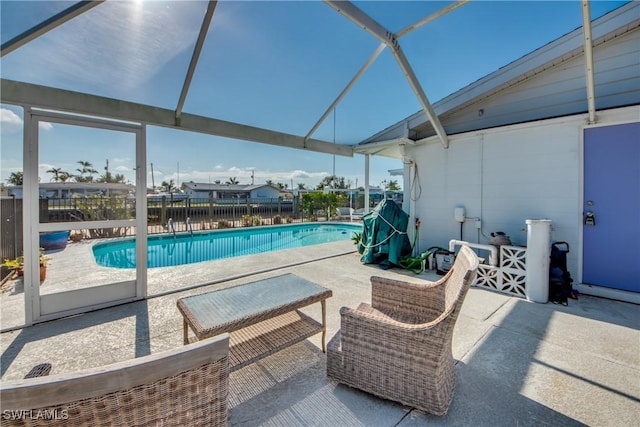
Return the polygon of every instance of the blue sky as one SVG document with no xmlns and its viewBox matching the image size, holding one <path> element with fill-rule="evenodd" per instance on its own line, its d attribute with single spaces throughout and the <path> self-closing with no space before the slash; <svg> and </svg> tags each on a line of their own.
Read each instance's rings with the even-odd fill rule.
<svg viewBox="0 0 640 427">
<path fill-rule="evenodd" d="M 320 1 L 277 2 L 265 1 L 255 2 L 219 1 L 183 111 L 304 136 L 378 46 L 376 39 Z M 0 62 L 1 77 L 175 109 L 206 2 L 136 2 L 108 1 L 6 56 Z M 431 103 L 435 102 L 582 25 L 580 1 L 566 1 L 473 1 L 401 38 L 400 43 Z M 149 163 L 153 162 L 156 185 L 163 180 L 209 182 L 235 177 L 242 183 L 273 181 L 295 186 L 300 182 L 312 187 L 333 171 L 334 156 L 149 126 L 147 131 Z M 420 106 L 390 52 L 385 50 L 338 106 L 335 113 L 312 136 L 340 144 L 354 144 L 419 110 Z M 74 173 L 80 159 L 89 161 L 101 172 L 108 158 L 111 171 L 133 177 L 134 157 L 131 139 L 120 135 L 74 129 L 55 124 L 41 126 L 40 180 L 44 183 L 52 178 L 46 171 L 54 167 Z M 451 3 L 431 1 L 367 1 L 354 4 L 394 33 Z M 2 43 L 68 6 L 70 2 L 0 1 Z M 11 172 L 22 170 L 22 108 L 2 104 L 0 112 L 1 127 L 0 178 L 4 182 Z M 364 179 L 364 158 L 358 154 L 353 158 L 335 157 L 335 174 L 361 186 Z M 373 156 L 371 162 L 371 185 L 391 179 L 387 170 L 401 167 L 400 161 Z M 590 3 L 592 19 L 626 2 L 603 1 Z"/>
</svg>

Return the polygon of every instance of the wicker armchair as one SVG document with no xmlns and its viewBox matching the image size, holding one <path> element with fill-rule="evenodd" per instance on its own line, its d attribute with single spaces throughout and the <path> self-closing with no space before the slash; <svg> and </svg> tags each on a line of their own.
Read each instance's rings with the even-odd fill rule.
<svg viewBox="0 0 640 427">
<path fill-rule="evenodd" d="M 339 382 L 375 395 L 438 415 L 445 415 L 453 397 L 455 382 L 454 360 L 452 354 L 452 336 L 455 323 L 465 296 L 474 279 L 478 266 L 478 258 L 467 246 L 463 245 L 451 270 L 438 282 L 423 284 L 411 283 L 372 276 L 372 305 L 363 303 L 356 309 L 341 307 L 341 328 L 328 344 L 327 355 L 327 375 Z"/>
<path fill-rule="evenodd" d="M 179 426 L 223 426 L 227 424 L 228 406 L 228 358 L 229 338 L 227 334 L 172 350 L 106 366 L 73 373 L 38 377 L 21 380 L 3 381 L 0 386 L 2 426 Z"/>
</svg>

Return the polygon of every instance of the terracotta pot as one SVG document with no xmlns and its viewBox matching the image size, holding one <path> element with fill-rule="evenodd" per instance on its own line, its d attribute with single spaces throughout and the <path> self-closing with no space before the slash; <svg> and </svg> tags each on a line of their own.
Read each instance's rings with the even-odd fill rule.
<svg viewBox="0 0 640 427">
<path fill-rule="evenodd" d="M 40 281 L 44 281 L 46 278 L 46 271 L 47 267 L 42 265 L 40 267 Z"/>
</svg>

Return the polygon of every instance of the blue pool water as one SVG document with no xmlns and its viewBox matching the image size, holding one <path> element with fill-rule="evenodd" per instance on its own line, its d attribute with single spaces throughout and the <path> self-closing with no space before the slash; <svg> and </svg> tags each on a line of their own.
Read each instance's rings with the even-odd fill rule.
<svg viewBox="0 0 640 427">
<path fill-rule="evenodd" d="M 170 234 L 148 237 L 148 268 L 174 266 L 232 257 L 306 246 L 351 239 L 354 233 L 362 230 L 361 224 L 319 224 L 315 223 L 234 229 L 207 232 L 179 233 L 174 236 Z M 135 268 L 136 264 L 135 238 L 125 238 L 114 241 L 96 244 L 93 248 L 93 255 L 98 265 L 119 268 Z"/>
</svg>

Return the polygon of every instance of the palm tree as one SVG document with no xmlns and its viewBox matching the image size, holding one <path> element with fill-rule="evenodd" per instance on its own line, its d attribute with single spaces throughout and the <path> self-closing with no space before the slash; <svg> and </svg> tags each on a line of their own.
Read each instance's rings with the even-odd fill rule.
<svg viewBox="0 0 640 427">
<path fill-rule="evenodd" d="M 64 182 L 68 181 L 74 177 L 73 175 L 65 171 L 61 171 L 59 174 L 58 178 L 60 182 Z"/>
<path fill-rule="evenodd" d="M 14 185 L 17 186 L 22 186 L 23 184 L 23 172 L 12 172 L 7 180 L 8 184 Z"/>
<path fill-rule="evenodd" d="M 322 190 L 325 188 L 332 188 L 345 189 L 347 188 L 344 177 L 339 177 L 332 175 L 325 177 L 316 187 L 317 190 Z"/>
<path fill-rule="evenodd" d="M 301 190 L 307 189 L 306 188 L 306 187 L 304 183 L 297 183 L 297 188 Z"/>
<path fill-rule="evenodd" d="M 62 171 L 62 169 L 60 168 L 52 168 L 48 170 L 45 172 L 53 174 L 53 176 L 52 181 L 56 182 L 60 181 L 60 175 Z"/>
<path fill-rule="evenodd" d="M 124 174 L 115 174 L 113 177 L 111 182 L 116 183 L 123 183 L 123 184 L 127 182 L 127 180 Z"/>
<path fill-rule="evenodd" d="M 164 191 L 168 193 L 172 193 L 177 190 L 173 179 L 172 179 L 167 182 L 168 181 L 163 181 L 160 186 L 160 188 Z"/>
<path fill-rule="evenodd" d="M 239 182 L 236 177 L 230 177 L 228 181 L 227 179 L 226 185 L 227 184 L 235 185 L 240 183 Z"/>
<path fill-rule="evenodd" d="M 98 173 L 98 171 L 94 169 L 92 163 L 87 161 L 78 161 L 77 163 L 83 167 L 76 169 L 81 175 L 75 177 L 78 182 L 93 182 L 93 175 Z M 86 177 L 85 174 L 90 174 Z"/>
</svg>

